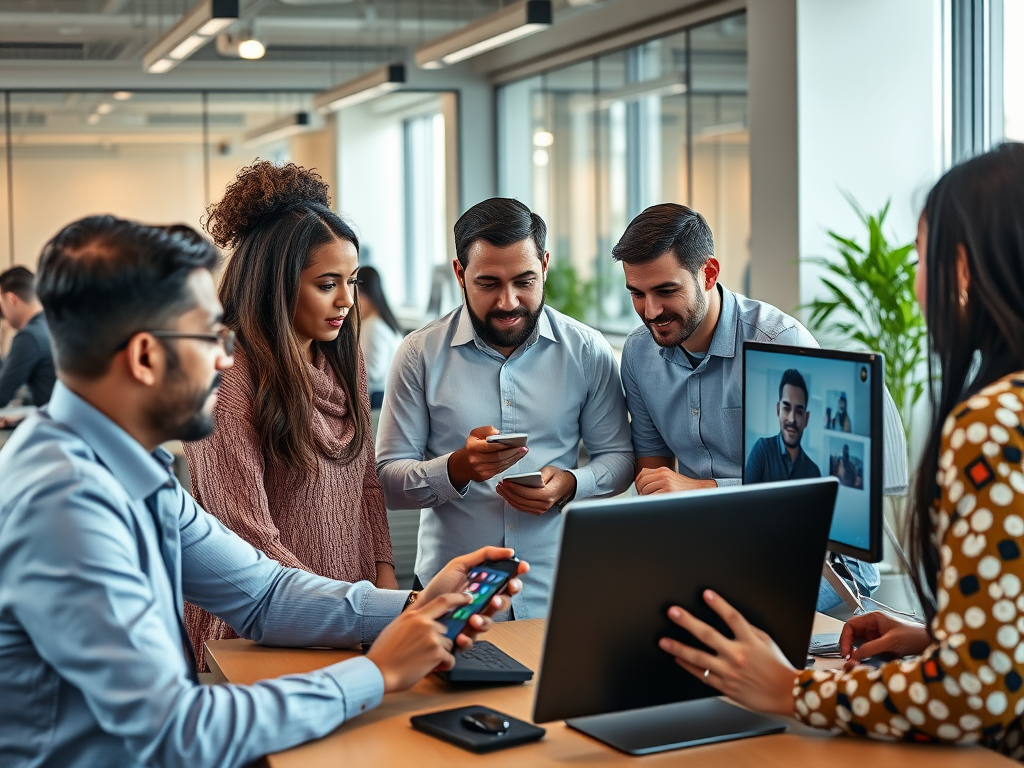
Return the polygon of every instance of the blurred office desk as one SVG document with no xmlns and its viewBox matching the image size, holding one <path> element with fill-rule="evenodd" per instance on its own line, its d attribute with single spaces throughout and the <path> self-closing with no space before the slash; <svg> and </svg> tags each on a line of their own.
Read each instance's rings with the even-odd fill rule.
<svg viewBox="0 0 1024 768">
<path fill-rule="evenodd" d="M 269 768 L 313 768 L 342 766 L 440 768 L 465 765 L 510 768 L 545 766 L 676 766 L 685 764 L 689 768 L 790 768 L 807 765 L 841 768 L 904 768 L 908 765 L 926 765 L 930 768 L 1009 768 L 1018 764 L 981 747 L 949 747 L 880 742 L 836 736 L 791 722 L 785 733 L 636 757 L 628 756 L 556 722 L 543 725 L 548 732 L 542 741 L 479 756 L 412 729 L 409 719 L 412 715 L 473 704 L 485 705 L 529 722 L 534 696 L 533 682 L 509 687 L 460 688 L 448 685 L 431 675 L 407 692 L 387 695 L 379 707 L 348 722 L 324 738 L 267 758 Z M 308 672 L 357 655 L 347 651 L 263 648 L 245 639 L 207 642 L 209 666 L 219 681 L 246 684 L 286 674 Z M 544 627 L 541 619 L 498 624 L 486 638 L 532 669 L 538 670 Z M 837 632 L 842 623 L 818 614 L 814 632 Z M 585 642 L 585 628 L 581 628 L 581 642 Z"/>
</svg>

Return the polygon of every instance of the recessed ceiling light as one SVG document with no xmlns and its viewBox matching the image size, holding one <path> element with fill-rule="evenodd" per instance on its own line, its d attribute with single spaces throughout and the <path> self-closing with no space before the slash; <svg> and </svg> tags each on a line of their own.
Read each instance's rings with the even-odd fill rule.
<svg viewBox="0 0 1024 768">
<path fill-rule="evenodd" d="M 96 125 L 99 121 L 101 117 L 97 114 L 93 113 L 88 116 L 86 121 L 90 125 Z"/>
<path fill-rule="evenodd" d="M 120 101 L 126 101 L 132 99 L 133 93 L 129 91 L 117 91 L 112 94 L 114 99 Z"/>
<path fill-rule="evenodd" d="M 96 112 L 101 115 L 106 115 L 113 111 L 113 106 L 110 102 L 105 102 L 98 105 L 96 109 Z"/>
</svg>

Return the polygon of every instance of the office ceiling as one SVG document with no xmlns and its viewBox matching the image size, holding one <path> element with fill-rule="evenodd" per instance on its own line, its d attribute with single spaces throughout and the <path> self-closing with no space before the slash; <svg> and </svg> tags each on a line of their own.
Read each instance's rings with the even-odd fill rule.
<svg viewBox="0 0 1024 768">
<path fill-rule="evenodd" d="M 395 60 L 399 54 L 499 9 L 501 0 L 243 0 L 240 20 L 228 31 L 253 30 L 267 45 L 267 55 L 259 64 L 299 62 L 333 62 L 340 66 L 360 67 Z M 0 61 L 138 61 L 141 68 L 142 52 L 193 5 L 193 0 L 0 0 Z M 212 45 L 207 45 L 193 57 L 198 61 L 212 61 L 219 58 Z"/>
</svg>

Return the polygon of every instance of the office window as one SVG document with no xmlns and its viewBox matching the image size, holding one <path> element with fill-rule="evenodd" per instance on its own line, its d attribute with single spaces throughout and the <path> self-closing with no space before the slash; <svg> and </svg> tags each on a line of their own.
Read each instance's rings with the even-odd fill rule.
<svg viewBox="0 0 1024 768">
<path fill-rule="evenodd" d="M 1024 47 L 1020 44 L 1024 37 L 1024 0 L 1003 0 L 1002 45 L 1003 63 L 1003 103 L 1004 135 L 1007 140 L 1024 141 Z"/>
<path fill-rule="evenodd" d="M 438 112 L 404 119 L 403 127 L 405 158 L 405 209 L 404 302 L 405 306 L 427 307 L 434 266 L 446 264 L 447 242 L 445 156 L 445 123 L 443 114 Z"/>
<path fill-rule="evenodd" d="M 631 219 L 648 206 L 662 202 L 678 202 L 694 207 L 707 218 L 715 234 L 725 284 L 745 291 L 749 249 L 749 148 L 747 111 L 746 16 L 740 14 L 502 86 L 498 89 L 499 129 L 499 193 L 521 199 L 543 217 L 549 226 L 548 246 L 554 266 L 571 265 L 578 279 L 591 285 L 582 318 L 606 330 L 624 332 L 639 324 L 623 285 L 621 268 L 611 260 L 610 251 Z"/>
</svg>

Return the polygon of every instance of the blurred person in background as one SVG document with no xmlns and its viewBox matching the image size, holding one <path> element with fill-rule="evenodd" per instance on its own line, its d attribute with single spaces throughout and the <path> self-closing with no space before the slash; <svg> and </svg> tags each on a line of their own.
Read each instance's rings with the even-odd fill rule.
<svg viewBox="0 0 1024 768">
<path fill-rule="evenodd" d="M 0 408 L 8 405 L 20 387 L 26 384 L 34 405 L 42 405 L 49 401 L 56 378 L 46 320 L 34 287 L 34 274 L 25 267 L 15 266 L 0 274 L 0 313 L 16 332 L 8 355 L 0 365 Z"/>
<path fill-rule="evenodd" d="M 360 330 L 359 341 L 366 368 L 371 408 L 377 410 L 382 405 L 387 377 L 391 362 L 404 335 L 387 301 L 378 271 L 371 266 L 360 267 L 357 275 L 358 279 L 357 301 L 360 319 Z"/>
</svg>

